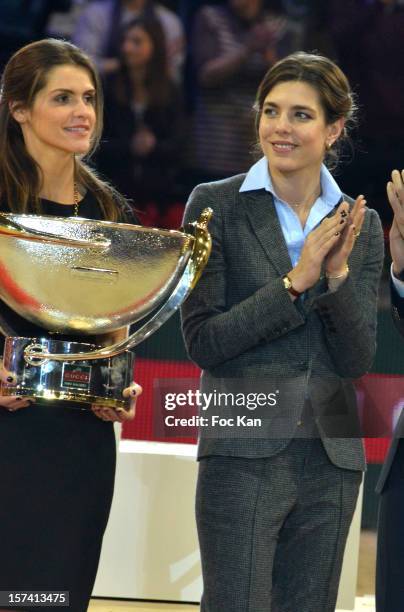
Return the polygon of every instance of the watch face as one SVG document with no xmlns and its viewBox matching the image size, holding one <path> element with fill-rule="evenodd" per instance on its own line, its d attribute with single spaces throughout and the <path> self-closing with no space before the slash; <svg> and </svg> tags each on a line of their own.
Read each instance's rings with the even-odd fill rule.
<svg viewBox="0 0 404 612">
<path fill-rule="evenodd" d="M 287 290 L 288 290 L 292 287 L 292 283 L 290 279 L 286 276 L 284 276 L 283 279 L 284 285 Z"/>
</svg>

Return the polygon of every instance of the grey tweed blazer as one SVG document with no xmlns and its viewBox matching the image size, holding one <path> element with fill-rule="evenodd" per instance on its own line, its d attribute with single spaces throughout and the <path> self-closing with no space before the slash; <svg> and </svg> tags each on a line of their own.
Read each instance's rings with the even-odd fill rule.
<svg viewBox="0 0 404 612">
<path fill-rule="evenodd" d="M 182 308 L 182 329 L 189 356 L 203 370 L 201 387 L 211 389 L 225 379 L 277 380 L 288 381 L 287 418 L 283 418 L 282 427 L 278 427 L 281 416 L 275 409 L 273 419 L 265 422 L 266 432 L 264 436 L 238 439 L 230 434 L 228 438 L 209 435 L 201 427 L 198 456 L 219 455 L 251 457 L 269 457 L 281 451 L 294 435 L 307 397 L 310 397 L 318 429 L 328 456 L 336 466 L 354 470 L 365 469 L 363 446 L 359 431 L 355 394 L 351 380 L 369 371 L 375 352 L 377 299 L 384 252 L 382 227 L 376 211 L 367 208 L 361 233 L 356 242 L 349 261 L 351 271 L 347 280 L 333 293 L 328 291 L 324 276 L 301 298 L 292 303 L 281 278 L 291 270 L 292 266 L 272 197 L 265 189 L 239 193 L 245 174 L 220 181 L 198 185 L 192 193 L 186 207 L 184 223 L 195 220 L 206 206 L 215 211 L 209 227 L 213 241 L 212 254 L 200 281 Z"/>
</svg>

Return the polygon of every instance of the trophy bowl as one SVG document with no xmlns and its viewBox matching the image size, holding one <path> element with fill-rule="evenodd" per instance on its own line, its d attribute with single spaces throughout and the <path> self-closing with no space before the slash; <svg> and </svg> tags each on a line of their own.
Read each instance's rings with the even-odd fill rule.
<svg viewBox="0 0 404 612">
<path fill-rule="evenodd" d="M 95 402 L 106 405 L 121 405 L 122 400 L 110 394 L 110 371 L 121 367 L 122 360 L 112 361 L 155 332 L 178 308 L 195 285 L 209 257 L 211 246 L 207 225 L 212 213 L 206 208 L 198 221 L 187 225 L 184 231 L 167 230 L 73 217 L 66 218 L 8 213 L 0 213 L 0 298 L 12 311 L 44 330 L 44 338 L 22 338 L 0 314 L 0 329 L 6 337 L 4 365 L 17 376 L 17 384 L 1 386 L 0 393 L 4 395 L 19 395 L 82 402 Z M 99 346 L 91 338 L 130 326 L 149 316 L 146 323 L 126 338 L 108 346 Z M 64 385 L 79 361 L 89 374 L 88 389 L 72 384 Z M 88 343 L 76 341 L 78 336 L 88 336 Z M 126 357 L 127 368 L 132 366 L 132 360 Z M 72 342 L 65 342 L 66 336 L 72 336 Z M 63 339 L 58 340 L 58 334 L 63 334 Z M 95 364 L 98 359 L 104 363 Z"/>
<path fill-rule="evenodd" d="M 19 315 L 37 325 L 53 332 L 93 335 L 111 331 L 133 323 L 145 316 L 167 297 L 183 273 L 192 251 L 193 238 L 182 232 L 76 218 L 60 218 L 30 215 L 6 214 L 3 219 L 21 227 L 21 232 L 2 234 L 0 246 L 0 298 Z"/>
</svg>

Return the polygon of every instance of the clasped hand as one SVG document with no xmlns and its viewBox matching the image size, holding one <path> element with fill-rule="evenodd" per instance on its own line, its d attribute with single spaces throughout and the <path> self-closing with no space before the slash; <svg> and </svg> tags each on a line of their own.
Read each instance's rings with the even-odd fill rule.
<svg viewBox="0 0 404 612">
<path fill-rule="evenodd" d="M 317 282 L 320 277 L 323 262 L 328 276 L 333 277 L 342 276 L 346 270 L 347 262 L 356 238 L 359 234 L 364 220 L 366 200 L 361 194 L 356 199 L 350 213 L 348 203 L 344 201 L 339 206 L 336 213 L 332 217 L 326 218 L 307 236 L 298 263 L 288 275 L 297 291 L 304 292 Z"/>
</svg>

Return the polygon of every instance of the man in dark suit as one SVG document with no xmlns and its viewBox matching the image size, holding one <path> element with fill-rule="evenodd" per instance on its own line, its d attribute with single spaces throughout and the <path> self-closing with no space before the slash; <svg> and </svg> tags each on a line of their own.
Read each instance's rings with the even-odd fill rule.
<svg viewBox="0 0 404 612">
<path fill-rule="evenodd" d="M 402 612 L 404 608 L 404 584 L 403 580 L 404 562 L 404 526 L 403 522 L 404 510 L 404 439 L 404 414 L 402 411 L 395 432 L 376 490 L 381 494 L 379 516 L 376 587 L 376 600 L 377 612 Z M 388 183 L 387 188 L 388 198 L 394 212 L 394 218 L 390 233 L 390 248 L 392 257 L 391 280 L 392 315 L 400 332 L 404 337 L 404 171 L 393 170 L 392 175 L 392 181 Z M 404 379 L 403 381 L 403 398 L 404 396 Z"/>
</svg>

